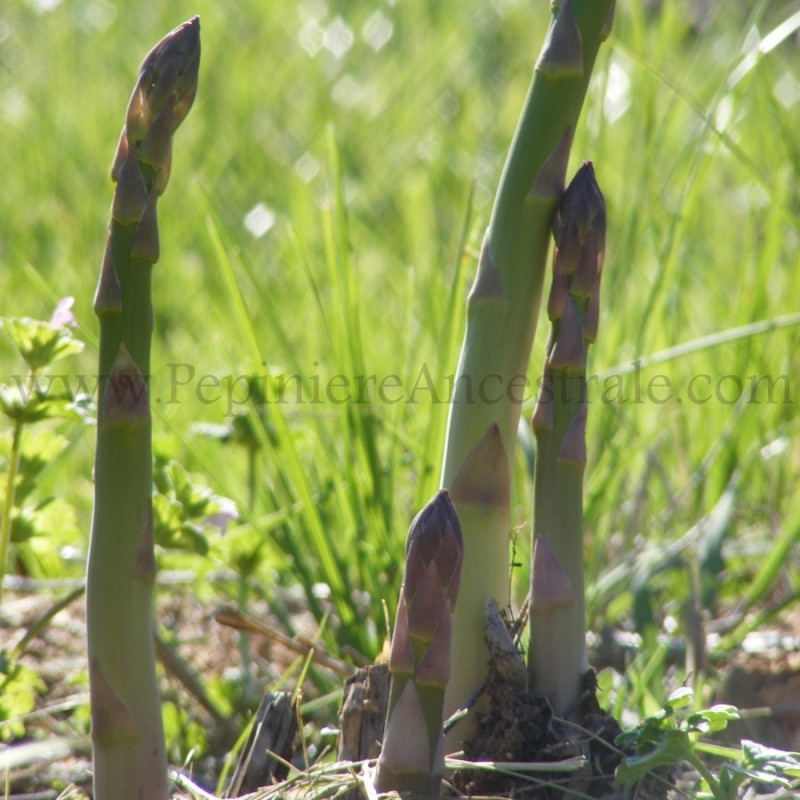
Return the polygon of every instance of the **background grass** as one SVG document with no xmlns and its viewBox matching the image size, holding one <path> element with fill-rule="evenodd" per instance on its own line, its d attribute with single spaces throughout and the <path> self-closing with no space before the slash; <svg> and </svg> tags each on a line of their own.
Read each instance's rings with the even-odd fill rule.
<svg viewBox="0 0 800 800">
<path fill-rule="evenodd" d="M 161 553 L 163 564 L 193 569 L 200 599 L 268 600 L 274 613 L 293 625 L 278 588 L 299 587 L 335 649 L 350 645 L 370 658 L 380 649 L 397 596 L 403 543 L 410 518 L 436 490 L 447 414 L 447 381 L 457 363 L 466 293 L 503 160 L 548 18 L 545 3 L 406 0 L 276 3 L 247 0 L 125 4 L 101 0 L 9 1 L 0 12 L 0 294 L 3 314 L 48 318 L 59 297 L 73 295 L 86 351 L 65 369 L 71 376 L 95 374 L 97 327 L 91 308 L 111 194 L 108 169 L 137 65 L 164 32 L 195 13 L 201 14 L 203 45 L 199 95 L 191 116 L 177 134 L 171 183 L 160 205 L 162 256 L 155 273 L 154 390 L 158 447 L 215 492 L 234 499 L 242 517 L 223 537 L 211 533 L 208 557 Z M 723 620 L 724 648 L 734 647 L 751 626 L 797 597 L 800 352 L 798 237 L 800 230 L 800 93 L 796 4 L 682 1 L 671 3 L 619 3 L 613 36 L 601 53 L 573 150 L 574 164 L 591 157 L 608 204 L 609 229 L 600 338 L 591 356 L 586 548 L 590 626 L 635 629 L 650 643 L 667 622 L 682 634 L 699 605 L 706 621 Z M 54 529 L 25 568 L 45 576 L 82 575 L 82 564 L 51 556 L 86 553 L 91 507 L 92 433 L 86 429 L 42 473 L 39 490 L 65 498 L 75 509 L 75 523 Z M 522 451 L 515 476 L 516 606 L 527 586 L 531 466 Z M 387 403 L 373 390 L 362 402 L 343 402 L 336 375 L 391 377 Z M 297 381 L 288 381 L 285 403 L 256 404 L 249 376 L 274 400 L 281 376 L 302 375 L 302 403 L 297 402 Z M 241 446 L 198 434 L 197 424 L 233 426 Z M 24 370 L 5 339 L 0 342 L 5 383 Z M 227 589 L 208 582 L 209 574 L 232 568 L 245 577 Z M 530 375 L 539 375 L 543 342 L 535 344 Z"/>
</svg>

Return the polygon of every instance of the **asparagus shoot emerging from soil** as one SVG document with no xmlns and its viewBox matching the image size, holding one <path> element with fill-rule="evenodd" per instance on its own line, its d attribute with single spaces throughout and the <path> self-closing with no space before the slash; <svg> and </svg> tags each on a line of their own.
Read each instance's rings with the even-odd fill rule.
<svg viewBox="0 0 800 800">
<path fill-rule="evenodd" d="M 479 688 L 487 673 L 488 652 L 484 644 L 484 603 L 491 596 L 503 605 L 509 598 L 510 476 L 532 342 L 538 318 L 553 212 L 562 192 L 571 143 L 598 49 L 610 30 L 614 0 L 565 0 L 553 3 L 553 17 L 500 182 L 474 282 L 467 303 L 467 323 L 450 410 L 441 485 L 453 489 L 453 500 L 461 519 L 465 539 L 464 592 L 453 622 L 453 652 L 458 654 L 459 668 L 448 685 L 445 709 L 449 717 Z M 470 730 L 462 721 L 448 737 L 448 746 L 457 747 Z M 456 479 L 467 492 L 455 492 Z"/>
<path fill-rule="evenodd" d="M 152 321 L 150 289 L 152 267 L 159 255 L 156 203 L 169 178 L 173 132 L 187 115 L 195 96 L 200 52 L 199 19 L 195 17 L 168 34 L 144 59 L 130 102 L 112 169 L 112 178 L 116 183 L 107 243 L 93 307 L 100 321 L 99 396 L 94 509 L 87 578 L 87 614 L 95 800 L 166 800 L 168 795 L 166 758 L 160 699 L 156 679 L 151 600 L 156 570 L 153 541 L 151 419 L 148 386 Z"/>
<path fill-rule="evenodd" d="M 605 243 L 605 205 L 590 161 L 579 169 L 559 204 L 552 227 L 556 244 L 553 261 L 553 279 L 547 310 L 552 324 L 543 378 L 532 422 L 537 444 L 534 486 L 534 539 L 531 576 L 529 669 L 531 690 L 548 697 L 556 714 L 563 717 L 574 710 L 583 673 L 587 670 L 583 562 L 583 477 L 586 460 L 585 428 L 587 413 L 587 350 L 598 334 L 599 290 Z"/>
<path fill-rule="evenodd" d="M 382 750 L 378 764 L 377 787 L 380 791 L 409 791 L 422 796 L 438 796 L 444 768 L 443 708 L 445 687 L 450 675 L 451 618 L 458 592 L 463 551 L 463 540 L 458 516 L 447 492 L 442 490 L 417 516 L 411 524 L 406 546 L 405 576 L 398 607 L 389 662 L 391 685 L 388 715 Z"/>
</svg>

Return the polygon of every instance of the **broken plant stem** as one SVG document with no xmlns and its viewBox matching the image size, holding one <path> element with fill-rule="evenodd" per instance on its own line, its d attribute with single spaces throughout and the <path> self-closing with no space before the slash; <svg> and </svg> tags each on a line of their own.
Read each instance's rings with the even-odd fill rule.
<svg viewBox="0 0 800 800">
<path fill-rule="evenodd" d="M 598 49 L 610 30 L 613 0 L 566 0 L 553 4 L 554 14 L 503 172 L 475 278 L 467 303 L 467 327 L 457 372 L 448 425 L 441 485 L 450 489 L 465 533 L 464 593 L 454 618 L 453 643 L 459 666 L 447 688 L 446 713 L 450 716 L 475 690 L 485 677 L 488 654 L 484 641 L 484 604 L 489 596 L 504 604 L 509 596 L 510 477 L 521 404 L 528 385 L 526 374 L 538 316 L 553 211 L 562 193 L 571 143 Z M 459 723 L 448 737 L 448 746 L 455 749 L 469 732 L 470 724 Z"/>
<path fill-rule="evenodd" d="M 200 51 L 199 19 L 195 17 L 168 34 L 144 59 L 130 102 L 111 173 L 116 186 L 112 207 L 109 233 L 94 305 L 100 324 L 99 391 L 94 509 L 87 578 L 87 615 L 95 800 L 167 800 L 167 765 L 153 642 L 152 598 L 156 567 L 153 541 L 151 419 L 148 387 L 152 322 L 150 287 L 152 267 L 159 255 L 156 203 L 169 178 L 173 133 L 190 109 L 196 92 Z"/>
<path fill-rule="evenodd" d="M 583 164 L 561 200 L 552 224 L 556 245 L 553 261 L 553 279 L 547 311 L 552 324 L 543 378 L 532 422 L 537 444 L 534 486 L 534 538 L 531 576 L 529 669 L 531 690 L 548 697 L 556 715 L 566 716 L 573 708 L 578 697 L 583 673 L 589 668 L 586 657 L 583 545 L 583 478 L 586 461 L 585 429 L 587 413 L 587 349 L 597 335 L 600 281 L 605 243 L 605 205 L 590 162 Z"/>
</svg>

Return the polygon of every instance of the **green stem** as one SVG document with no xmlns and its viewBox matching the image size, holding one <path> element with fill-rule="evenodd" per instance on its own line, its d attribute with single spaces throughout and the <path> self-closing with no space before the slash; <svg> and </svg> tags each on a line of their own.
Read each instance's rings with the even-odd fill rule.
<svg viewBox="0 0 800 800">
<path fill-rule="evenodd" d="M 153 550 L 151 421 L 148 396 L 143 378 L 123 349 L 111 372 L 104 402 L 105 410 L 98 428 L 96 466 L 96 495 L 87 579 L 87 621 L 89 644 L 95 799 L 146 797 L 161 800 L 167 796 L 166 757 L 153 642 L 152 597 L 156 568 Z M 139 399 L 123 409 L 114 403 L 115 390 L 124 385 L 139 395 Z"/>
<path fill-rule="evenodd" d="M 95 800 L 166 800 L 168 795 L 166 750 L 155 666 L 153 595 L 156 571 L 152 504 L 153 482 L 149 381 L 152 326 L 151 275 L 159 254 L 156 203 L 169 178 L 173 133 L 188 112 L 196 91 L 199 56 L 199 19 L 194 19 L 171 32 L 145 58 L 130 103 L 111 175 L 116 184 L 108 239 L 94 304 L 100 323 L 99 388 L 94 511 L 87 572 L 87 619 Z"/>
<path fill-rule="evenodd" d="M 532 686 L 538 694 L 548 697 L 556 715 L 564 716 L 579 692 L 580 676 L 588 667 L 585 644 L 585 615 L 583 549 L 583 465 L 560 459 L 559 454 L 564 437 L 573 423 L 585 391 L 585 378 L 560 376 L 553 379 L 553 394 L 565 402 L 553 403 L 554 423 L 551 429 L 536 430 L 536 463 L 534 487 L 534 552 L 532 567 L 532 599 L 530 605 L 529 667 Z M 540 589 L 545 580 L 552 583 L 552 589 Z M 550 552 L 544 555 L 545 542 Z"/>
<path fill-rule="evenodd" d="M 585 429 L 587 414 L 587 350 L 596 337 L 599 311 L 599 291 L 605 241 L 605 207 L 590 161 L 581 167 L 560 202 L 553 224 L 556 241 L 552 284 L 547 311 L 552 324 L 543 379 L 532 423 L 537 443 L 534 488 L 533 548 L 531 573 L 529 670 L 531 688 L 549 699 L 555 713 L 562 717 L 574 713 L 583 675 L 588 668 L 586 652 L 583 545 L 583 479 L 586 461 Z"/>
<path fill-rule="evenodd" d="M 2 599 L 3 583 L 11 536 L 15 493 L 21 455 L 21 438 L 24 425 L 22 419 L 16 419 L 14 425 L 11 449 L 9 457 L 5 494 L 5 499 L 0 530 L 0 600 Z M 30 393 L 30 382 L 27 392 Z"/>
<path fill-rule="evenodd" d="M 691 751 L 686 755 L 687 762 L 692 765 L 707 783 L 712 794 L 716 800 L 730 800 L 729 794 L 725 792 L 721 785 L 710 771 L 694 753 L 695 752 Z"/>
<path fill-rule="evenodd" d="M 250 647 L 250 635 L 248 631 L 241 629 L 238 633 L 238 648 L 246 689 L 247 687 L 248 693 L 251 686 L 251 679 L 250 668 L 251 664 Z M 238 586 L 237 601 L 239 610 L 246 614 L 248 611 L 249 583 L 250 572 L 248 568 L 240 571 Z"/>
<path fill-rule="evenodd" d="M 444 711 L 448 717 L 483 683 L 488 656 L 483 635 L 485 600 L 492 595 L 502 604 L 509 598 L 510 493 L 487 504 L 481 500 L 482 485 L 502 480 L 509 487 L 522 400 L 526 392 L 528 363 L 538 317 L 553 211 L 562 191 L 573 136 L 599 45 L 608 36 L 613 0 L 565 0 L 557 6 L 503 172 L 474 283 L 467 302 L 467 327 L 458 367 L 447 432 L 441 486 L 451 488 L 460 472 L 462 484 L 472 487 L 468 497 L 452 494 L 462 525 L 465 543 L 461 600 L 454 616 L 453 650 L 458 668 L 448 685 Z M 494 439 L 491 449 L 501 457 L 487 464 L 474 456 L 488 436 Z M 448 737 L 448 747 L 457 747 L 471 727 L 460 722 Z"/>
</svg>

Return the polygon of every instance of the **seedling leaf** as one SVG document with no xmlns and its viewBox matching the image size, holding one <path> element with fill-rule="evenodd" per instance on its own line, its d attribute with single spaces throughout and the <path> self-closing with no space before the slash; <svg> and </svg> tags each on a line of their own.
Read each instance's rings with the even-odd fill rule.
<svg viewBox="0 0 800 800">
<path fill-rule="evenodd" d="M 739 711 L 735 706 L 720 704 L 693 714 L 687 719 L 688 730 L 703 733 L 711 733 L 724 730 L 730 720 L 735 720 L 740 718 Z"/>
<path fill-rule="evenodd" d="M 657 767 L 674 765 L 684 760 L 691 755 L 691 746 L 687 733 L 681 730 L 674 729 L 663 732 L 661 739 L 657 744 L 646 752 L 625 758 L 616 770 L 616 780 L 624 786 L 629 786 Z"/>
<path fill-rule="evenodd" d="M 690 704 L 693 698 L 693 690 L 689 687 L 680 687 L 670 694 L 664 707 L 664 709 L 673 712 Z"/>
</svg>

